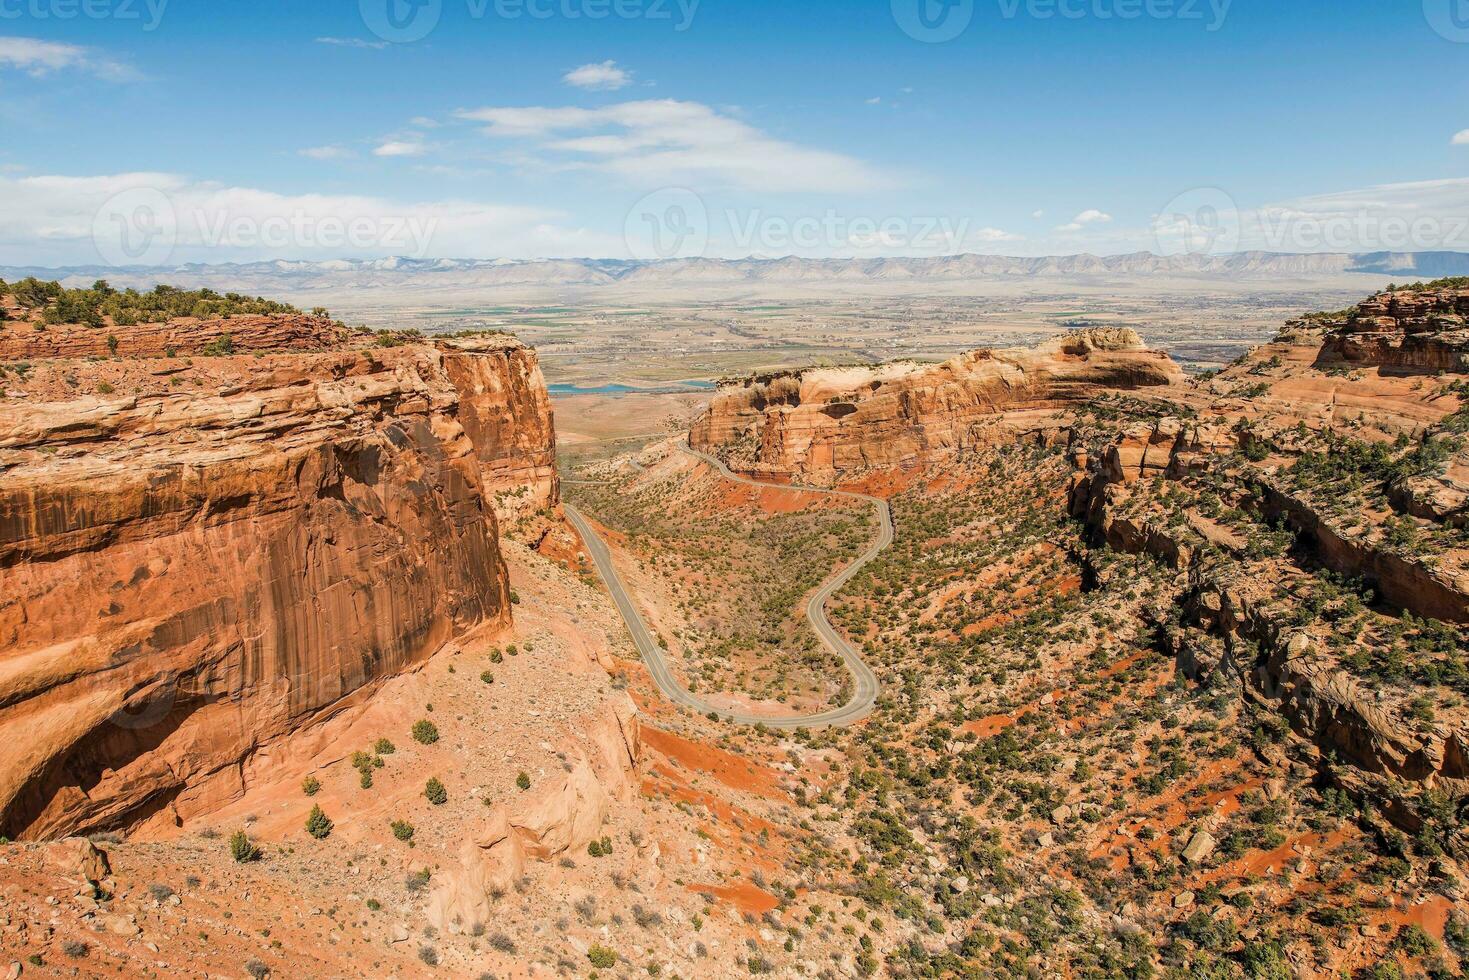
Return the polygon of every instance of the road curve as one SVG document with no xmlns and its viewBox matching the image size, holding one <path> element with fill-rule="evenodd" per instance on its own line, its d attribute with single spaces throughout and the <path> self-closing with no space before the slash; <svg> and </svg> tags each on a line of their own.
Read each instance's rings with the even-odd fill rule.
<svg viewBox="0 0 1469 980">
<path fill-rule="evenodd" d="M 678 682 L 617 572 L 608 547 L 573 504 L 564 504 L 565 512 L 585 544 L 624 621 L 654 681 L 670 701 L 703 714 L 714 712 L 723 718 L 744 724 L 783 729 L 850 725 L 866 717 L 872 711 L 879 689 L 878 679 L 853 648 L 832 626 L 825 611 L 831 597 L 893 542 L 894 531 L 889 504 L 879 498 L 853 492 L 759 481 L 732 473 L 720 460 L 682 445 L 680 451 L 713 467 L 725 479 L 754 486 L 819 493 L 865 501 L 873 506 L 879 518 L 879 532 L 866 552 L 828 579 L 809 601 L 806 617 L 820 639 L 841 658 L 854 680 L 852 699 L 840 707 L 809 715 L 775 718 L 718 708 L 695 696 Z"/>
</svg>

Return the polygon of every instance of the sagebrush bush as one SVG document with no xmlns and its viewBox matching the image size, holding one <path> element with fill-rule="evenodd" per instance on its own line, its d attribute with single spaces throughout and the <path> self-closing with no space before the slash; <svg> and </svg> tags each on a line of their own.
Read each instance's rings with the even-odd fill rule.
<svg viewBox="0 0 1469 980">
<path fill-rule="evenodd" d="M 325 814 L 320 805 L 315 805 L 312 810 L 306 822 L 306 830 L 314 838 L 319 840 L 327 838 L 331 834 L 334 824 Z"/>
<path fill-rule="evenodd" d="M 262 856 L 259 848 L 253 844 L 244 830 L 239 830 L 232 835 L 229 841 L 230 852 L 234 860 L 239 863 L 246 863 L 258 860 Z"/>
<path fill-rule="evenodd" d="M 431 804 L 436 805 L 441 805 L 447 802 L 448 797 L 446 788 L 440 780 L 436 777 L 432 777 L 427 781 L 425 789 L 425 795 Z"/>
</svg>

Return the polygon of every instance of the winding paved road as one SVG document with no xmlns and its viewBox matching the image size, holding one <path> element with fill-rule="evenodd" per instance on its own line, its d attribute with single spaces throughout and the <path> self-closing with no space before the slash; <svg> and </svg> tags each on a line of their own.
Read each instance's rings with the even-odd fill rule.
<svg viewBox="0 0 1469 980">
<path fill-rule="evenodd" d="M 841 658 L 854 680 L 852 699 L 840 707 L 809 715 L 773 718 L 750 713 L 717 708 L 690 693 L 676 678 L 617 572 L 607 545 L 572 504 L 564 504 L 564 511 L 584 541 L 653 679 L 669 700 L 703 714 L 714 712 L 723 718 L 740 723 L 783 729 L 850 725 L 866 717 L 873 708 L 880 686 L 876 677 L 854 649 L 830 624 L 825 607 L 832 596 L 893 542 L 894 530 L 888 502 L 865 494 L 759 481 L 732 473 L 720 460 L 682 445 L 680 451 L 713 467 L 723 478 L 753 486 L 821 493 L 864 501 L 873 505 L 879 519 L 879 532 L 871 545 L 861 556 L 828 579 L 807 604 L 807 618 L 821 641 Z"/>
</svg>

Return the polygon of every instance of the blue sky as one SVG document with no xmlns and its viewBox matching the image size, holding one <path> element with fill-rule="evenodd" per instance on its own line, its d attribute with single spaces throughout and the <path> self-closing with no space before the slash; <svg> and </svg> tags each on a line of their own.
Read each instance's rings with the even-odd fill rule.
<svg viewBox="0 0 1469 980">
<path fill-rule="evenodd" d="M 1282 251 L 1469 248 L 1469 0 L 846 0 L 839 2 L 733 0 L 0 0 L 0 263 L 68 264 L 140 257 L 107 238 L 140 216 L 169 233 L 142 258 L 169 262 L 402 255 L 441 257 L 938 254 L 965 251 L 1023 254 L 1271 248 Z"/>
</svg>

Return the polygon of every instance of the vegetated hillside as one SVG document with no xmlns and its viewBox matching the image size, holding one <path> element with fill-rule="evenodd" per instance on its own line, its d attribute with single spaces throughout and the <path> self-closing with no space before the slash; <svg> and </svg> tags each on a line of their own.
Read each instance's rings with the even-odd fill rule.
<svg viewBox="0 0 1469 980">
<path fill-rule="evenodd" d="M 1219 375 L 1176 386 L 1094 396 L 1025 431 L 1026 417 L 1010 418 L 1010 442 L 917 452 L 904 467 L 858 465 L 835 474 L 839 484 L 890 493 L 899 538 L 840 595 L 833 617 L 862 648 L 885 685 L 873 720 L 850 732 L 811 733 L 808 744 L 840 748 L 850 769 L 809 801 L 812 822 L 839 821 L 862 841 L 854 854 L 825 856 L 824 871 L 844 876 L 883 926 L 857 938 L 894 975 L 1273 977 L 1455 975 L 1469 953 L 1464 861 L 1469 860 L 1469 670 L 1462 645 L 1469 612 L 1464 464 L 1466 289 L 1452 280 L 1385 292 L 1348 311 L 1305 318 Z"/>
<path fill-rule="evenodd" d="M 554 505 L 554 440 L 547 396 L 532 351 L 507 338 L 430 345 L 411 335 L 354 333 L 318 311 L 308 315 L 263 300 L 161 289 L 145 295 L 25 281 L 4 288 L 0 351 L 0 677 L 0 834 L 40 838 L 79 831 L 175 825 L 245 791 L 253 758 L 272 743 L 359 704 L 374 688 L 472 630 L 504 628 L 511 612 L 494 497 L 503 493 Z"/>
<path fill-rule="evenodd" d="M 679 453 L 648 469 L 640 469 L 577 491 L 580 504 L 616 536 L 636 593 L 659 593 L 658 636 L 687 688 L 718 708 L 756 708 L 774 715 L 822 711 L 850 699 L 850 677 L 838 657 L 820 642 L 804 617 L 804 601 L 836 567 L 861 553 L 876 529 L 869 506 L 816 494 L 777 489 L 763 490 L 722 480 L 707 466 Z"/>
</svg>

